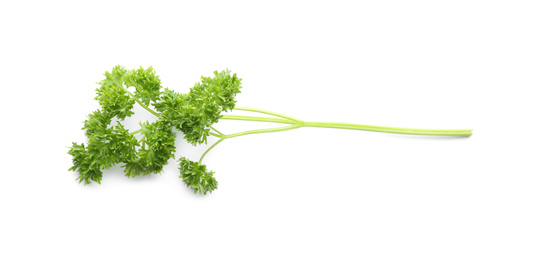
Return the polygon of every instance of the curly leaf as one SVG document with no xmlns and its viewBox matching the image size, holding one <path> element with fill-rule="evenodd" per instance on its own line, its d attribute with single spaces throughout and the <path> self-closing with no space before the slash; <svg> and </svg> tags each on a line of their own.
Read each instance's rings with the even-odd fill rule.
<svg viewBox="0 0 546 260">
<path fill-rule="evenodd" d="M 126 165 L 124 166 L 126 175 L 128 177 L 144 176 L 152 173 L 156 174 L 160 173 L 165 165 L 167 165 L 170 158 L 174 158 L 174 154 L 176 149 L 175 144 L 176 135 L 172 131 L 170 126 L 159 121 L 154 123 L 145 122 L 140 124 L 142 128 L 140 133 L 143 135 L 141 148 L 138 152 L 138 156 L 132 160 L 126 161 Z"/>
<path fill-rule="evenodd" d="M 104 111 L 107 112 L 113 116 L 117 116 L 121 120 L 134 114 L 131 110 L 132 110 L 135 100 L 126 90 L 123 84 L 127 74 L 127 70 L 120 66 L 117 66 L 112 69 L 112 72 L 105 72 L 106 79 L 105 79 L 98 83 L 102 86 L 96 89 L 97 95 L 94 99 L 98 100 Z"/>
<path fill-rule="evenodd" d="M 201 82 L 195 84 L 188 94 L 179 94 L 173 91 L 168 90 L 164 91 L 158 101 L 153 104 L 160 113 L 161 111 L 160 120 L 167 122 L 183 132 L 187 141 L 193 145 L 206 143 L 209 133 L 209 129 L 211 125 L 218 122 L 221 112 L 233 109 L 235 105 L 235 95 L 240 92 L 241 79 L 237 78 L 236 73 L 232 76 L 228 70 L 220 72 L 214 71 L 214 78 L 206 77 L 202 77 Z"/>
<path fill-rule="evenodd" d="M 102 173 L 99 164 L 95 162 L 93 156 L 90 155 L 86 149 L 85 145 L 83 144 L 78 145 L 77 143 L 73 143 L 72 147 L 70 147 L 68 154 L 72 155 L 73 166 L 68 171 L 74 171 L 80 173 L 77 179 L 81 183 L 83 180 L 85 185 L 90 184 L 91 181 L 94 181 L 100 184 L 102 177 Z"/>
<path fill-rule="evenodd" d="M 151 66 L 147 69 L 143 69 L 141 66 L 139 69 L 130 71 L 126 76 L 124 80 L 127 87 L 135 87 L 135 97 L 139 99 L 147 106 L 151 103 L 149 102 L 158 100 L 162 86 L 159 78 Z"/>
<path fill-rule="evenodd" d="M 206 166 L 193 161 L 189 160 L 184 157 L 181 157 L 179 166 L 180 172 L 180 176 L 186 185 L 194 190 L 194 193 L 199 193 L 205 195 L 209 192 L 211 192 L 217 188 L 217 181 L 213 176 L 214 172 L 210 171 L 207 171 Z"/>
</svg>

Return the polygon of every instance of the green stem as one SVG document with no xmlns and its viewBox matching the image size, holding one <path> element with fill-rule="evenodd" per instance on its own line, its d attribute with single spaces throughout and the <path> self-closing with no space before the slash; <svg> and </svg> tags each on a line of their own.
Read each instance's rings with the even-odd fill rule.
<svg viewBox="0 0 546 260">
<path fill-rule="evenodd" d="M 289 126 L 274 128 L 261 129 L 253 130 L 246 131 L 228 135 L 225 135 L 221 138 L 225 139 L 237 137 L 245 135 L 263 133 L 277 132 L 289 130 L 299 128 L 303 125 L 299 124 L 295 124 Z"/>
<path fill-rule="evenodd" d="M 246 108 L 234 108 L 237 110 L 251 111 L 256 112 L 278 116 L 283 118 L 253 117 L 249 116 L 227 115 L 223 115 L 220 119 L 249 121 L 268 122 L 290 124 L 290 125 L 300 127 L 312 127 L 331 128 L 344 129 L 370 131 L 399 134 L 422 135 L 449 136 L 472 136 L 472 129 L 425 129 L 411 128 L 389 127 L 370 125 L 348 123 L 326 122 L 304 121 L 280 114 L 260 109 Z M 255 132 L 259 130 L 251 130 Z"/>
<path fill-rule="evenodd" d="M 209 133 L 210 135 L 220 138 L 222 138 L 223 135 L 210 132 Z"/>
<path fill-rule="evenodd" d="M 217 142 L 216 142 L 204 152 L 199 161 L 199 164 L 201 164 L 203 159 L 208 152 L 217 145 L 224 140 L 226 139 L 224 138 L 219 139 Z"/>
<path fill-rule="evenodd" d="M 234 108 L 238 110 L 256 112 L 276 116 L 281 118 L 258 117 L 231 115 L 222 115 L 221 119 L 266 122 L 289 124 L 288 126 L 272 128 L 252 130 L 226 135 L 211 127 L 216 133 L 210 133 L 210 134 L 219 138 L 221 138 L 203 153 L 199 161 L 201 163 L 206 154 L 218 144 L 226 139 L 252 134 L 276 132 L 290 130 L 302 127 L 312 127 L 331 128 L 357 130 L 399 134 L 422 135 L 449 136 L 468 136 L 472 135 L 472 129 L 423 129 L 411 128 L 389 127 L 370 125 L 346 123 L 328 122 L 304 121 L 291 117 L 277 113 L 259 109 L 247 108 Z"/>
<path fill-rule="evenodd" d="M 260 117 L 245 116 L 233 115 L 222 115 L 220 119 L 235 120 L 251 121 L 268 122 L 279 123 L 290 124 L 294 124 L 294 122 L 289 120 L 276 118 Z"/>
<path fill-rule="evenodd" d="M 127 93 L 132 97 L 133 97 L 138 104 L 151 113 L 156 116 L 159 117 L 159 114 L 156 112 L 152 110 L 147 106 L 141 102 L 138 98 L 135 97 L 135 95 L 126 89 L 124 87 L 125 92 Z"/>
<path fill-rule="evenodd" d="M 303 126 L 308 127 L 336 128 L 341 129 L 345 129 L 358 130 L 379 132 L 399 134 L 422 135 L 449 136 L 468 136 L 472 135 L 472 129 L 420 129 L 410 128 L 388 127 L 371 125 L 357 124 L 344 123 L 322 122 L 315 122 L 307 121 L 303 122 Z"/>
<path fill-rule="evenodd" d="M 248 111 L 260 113 L 267 114 L 275 116 L 299 123 L 300 123 L 303 121 L 292 117 L 278 113 L 265 110 L 252 108 L 240 107 L 235 107 L 234 110 Z"/>
<path fill-rule="evenodd" d="M 222 133 L 218 130 L 211 126 L 209 127 L 217 133 L 217 134 L 222 135 L 224 134 Z"/>
<path fill-rule="evenodd" d="M 219 137 L 220 139 L 204 152 L 199 161 L 200 164 L 207 153 L 211 150 L 218 144 L 224 140 L 231 138 L 247 135 L 252 134 L 264 133 L 277 132 L 289 130 L 298 128 L 302 126 L 301 124 L 295 124 L 293 125 L 276 128 L 271 128 L 263 129 L 251 130 L 237 133 L 228 135 L 219 135 L 211 133 L 211 135 L 213 135 Z"/>
<path fill-rule="evenodd" d="M 136 134 L 142 131 L 142 129 L 141 129 L 134 131 L 128 134 L 132 135 Z"/>
</svg>

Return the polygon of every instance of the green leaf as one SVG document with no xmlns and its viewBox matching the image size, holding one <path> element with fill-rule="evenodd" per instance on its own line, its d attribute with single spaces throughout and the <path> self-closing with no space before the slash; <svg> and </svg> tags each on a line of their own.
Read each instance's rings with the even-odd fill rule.
<svg viewBox="0 0 546 260">
<path fill-rule="evenodd" d="M 220 110 L 225 111 L 232 110 L 235 106 L 235 98 L 236 94 L 240 93 L 241 83 L 241 79 L 237 77 L 237 73 L 232 75 L 228 69 L 220 72 L 214 70 L 214 77 L 201 77 L 201 82 L 196 84 L 190 91 L 190 95 L 193 100 L 203 100 L 204 103 L 211 103 L 214 107 L 218 107 Z"/>
<path fill-rule="evenodd" d="M 86 130 L 86 136 L 89 137 L 99 134 L 105 134 L 105 132 L 113 117 L 113 115 L 107 113 L 100 110 L 97 110 L 92 113 L 88 115 L 88 119 L 84 121 L 84 126 L 81 130 Z"/>
<path fill-rule="evenodd" d="M 126 117 L 133 115 L 132 109 L 135 102 L 135 100 L 126 90 L 123 84 L 127 74 L 127 70 L 120 66 L 117 66 L 113 68 L 112 72 L 105 72 L 106 79 L 102 80 L 99 84 L 102 86 L 96 89 L 97 95 L 94 99 L 98 100 L 104 111 L 113 116 L 116 116 L 122 120 Z"/>
<path fill-rule="evenodd" d="M 206 143 L 211 125 L 219 121 L 221 111 L 229 111 L 235 107 L 235 95 L 240 92 L 241 80 L 227 70 L 221 72 L 215 71 L 213 77 L 203 77 L 186 95 L 161 87 L 161 81 L 151 66 L 147 69 L 128 70 L 121 66 L 116 66 L 109 72 L 104 72 L 105 78 L 99 82 L 100 87 L 96 89 L 96 98 L 102 108 L 91 113 L 84 122 L 83 130 L 88 138 L 88 145 L 73 143 L 68 153 L 72 155 L 73 165 L 69 170 L 79 172 L 78 181 L 88 184 L 94 181 L 100 183 L 102 178 L 102 171 L 120 163 L 124 163 L 123 167 L 127 177 L 133 177 L 160 173 L 170 158 L 174 158 L 176 135 L 173 131 L 173 127 L 183 132 L 187 141 L 193 145 Z M 180 169 L 182 180 L 197 193 L 205 194 L 217 188 L 217 182 L 213 176 L 214 172 L 205 170 L 207 166 L 181 158 Z M 119 122 L 134 114 L 132 110 L 135 102 L 149 110 L 150 104 L 155 107 L 159 120 L 153 123 L 145 122 L 140 124 L 139 141 Z"/>
<path fill-rule="evenodd" d="M 188 94 L 179 94 L 173 91 L 167 90 L 163 92 L 158 101 L 153 104 L 157 110 L 161 112 L 160 120 L 167 122 L 183 132 L 187 141 L 193 145 L 206 143 L 209 133 L 209 129 L 211 125 L 218 122 L 221 112 L 230 110 L 235 107 L 235 94 L 240 93 L 241 81 L 234 73 L 233 77 L 228 70 L 220 72 L 214 71 L 215 78 L 206 77 L 202 77 L 201 82 L 195 84 Z"/>
<path fill-rule="evenodd" d="M 151 66 L 147 69 L 143 69 L 141 66 L 139 69 L 130 71 L 125 77 L 124 81 L 127 87 L 135 87 L 135 97 L 139 99 L 147 106 L 151 103 L 149 102 L 158 100 L 162 86 L 159 78 Z"/>
<path fill-rule="evenodd" d="M 136 146 L 139 146 L 138 142 L 135 137 L 128 132 L 118 121 L 115 127 L 109 127 L 99 134 L 95 134 L 89 138 L 88 150 L 95 158 L 95 163 L 99 165 L 101 169 L 107 169 L 120 162 L 134 160 L 136 157 Z"/>
<path fill-rule="evenodd" d="M 141 148 L 138 152 L 138 156 L 130 160 L 125 161 L 127 165 L 123 166 L 127 177 L 145 176 L 152 173 L 155 174 L 161 173 L 164 166 L 167 165 L 170 158 L 174 158 L 174 154 L 176 149 L 175 144 L 176 135 L 171 129 L 172 127 L 159 121 L 153 123 L 145 122 L 140 124 L 143 137 L 141 140 L 142 144 Z"/>
<path fill-rule="evenodd" d="M 94 181 L 100 184 L 102 177 L 102 173 L 100 169 L 100 166 L 93 161 L 93 157 L 86 149 L 85 145 L 83 144 L 72 143 L 72 147 L 70 147 L 68 154 L 72 155 L 73 166 L 68 171 L 74 171 L 80 173 L 77 179 L 81 183 L 83 180 L 85 185 L 90 184 L 91 181 Z"/>
<path fill-rule="evenodd" d="M 209 193 L 216 189 L 218 184 L 216 180 L 213 176 L 214 172 L 210 171 L 207 171 L 206 166 L 190 160 L 182 156 L 179 161 L 180 177 L 186 185 L 194 190 L 194 193 L 199 193 L 205 195 L 209 192 Z"/>
</svg>

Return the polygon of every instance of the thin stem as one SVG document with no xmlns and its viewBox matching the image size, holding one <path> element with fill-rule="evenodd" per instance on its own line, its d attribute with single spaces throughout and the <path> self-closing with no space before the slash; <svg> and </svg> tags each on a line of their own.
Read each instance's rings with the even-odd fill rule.
<svg viewBox="0 0 546 260">
<path fill-rule="evenodd" d="M 222 135 L 224 134 L 222 133 L 218 130 L 211 126 L 209 127 L 217 133 L 217 134 Z"/>
<path fill-rule="evenodd" d="M 159 114 L 156 112 L 152 110 L 147 106 L 142 103 L 139 99 L 135 97 L 133 93 L 132 93 L 126 89 L 124 87 L 125 92 L 129 94 L 132 98 L 133 97 L 138 104 L 151 113 L 156 116 L 159 117 Z"/>
<path fill-rule="evenodd" d="M 411 128 L 389 127 L 370 125 L 346 123 L 328 122 L 304 121 L 273 112 L 263 110 L 250 108 L 235 108 L 241 110 L 264 113 L 281 117 L 281 118 L 256 117 L 232 115 L 223 115 L 220 119 L 266 122 L 281 123 L 288 124 L 299 127 L 315 127 L 330 128 L 345 129 L 380 132 L 399 134 L 422 135 L 449 136 L 472 136 L 472 129 L 425 129 Z M 261 133 L 260 131 L 255 133 Z"/>
<path fill-rule="evenodd" d="M 225 135 L 223 135 L 210 132 L 208 133 L 211 135 L 219 138 L 223 138 L 221 137 Z"/>
<path fill-rule="evenodd" d="M 225 140 L 225 138 L 221 138 L 223 139 L 220 139 L 216 142 L 204 152 L 199 161 L 199 164 L 201 164 L 203 159 L 208 152 L 217 145 L 224 140 Z"/>
<path fill-rule="evenodd" d="M 346 123 L 328 122 L 304 121 L 280 114 L 264 110 L 248 108 L 234 108 L 237 110 L 256 112 L 277 116 L 282 118 L 257 117 L 230 115 L 223 115 L 220 119 L 251 121 L 266 122 L 281 123 L 288 124 L 288 126 L 273 128 L 260 129 L 245 131 L 228 135 L 225 135 L 213 127 L 210 128 L 217 133 L 210 133 L 210 134 L 219 138 L 221 138 L 204 152 L 199 161 L 200 164 L 207 153 L 222 141 L 227 139 L 252 134 L 277 132 L 290 130 L 302 127 L 313 127 L 332 128 L 356 130 L 390 133 L 399 134 L 424 135 L 451 136 L 468 136 L 472 135 L 472 129 L 421 129 L 411 128 L 389 127 L 370 125 Z"/>
<path fill-rule="evenodd" d="M 276 132 L 289 130 L 298 128 L 302 126 L 301 124 L 295 124 L 293 125 L 284 127 L 274 128 L 261 129 L 246 131 L 228 135 L 219 135 L 211 133 L 211 135 L 213 135 L 219 137 L 220 139 L 216 142 L 204 152 L 199 161 L 200 165 L 201 164 L 203 159 L 207 153 L 211 150 L 217 145 L 224 140 L 245 135 L 263 133 Z"/>
<path fill-rule="evenodd" d="M 141 129 L 134 131 L 128 134 L 132 135 L 136 134 L 142 131 L 142 129 Z"/>
<path fill-rule="evenodd" d="M 251 121 L 268 122 L 279 123 L 290 124 L 294 124 L 294 122 L 289 120 L 277 118 L 259 117 L 246 116 L 232 115 L 222 115 L 220 119 L 235 120 Z"/>
<path fill-rule="evenodd" d="M 277 132 L 289 130 L 299 128 L 303 125 L 300 124 L 293 124 L 293 125 L 282 127 L 275 128 L 271 128 L 252 130 L 246 131 L 228 135 L 223 136 L 222 138 L 225 139 L 237 137 L 245 135 L 263 133 Z"/>
<path fill-rule="evenodd" d="M 308 127 L 316 127 L 331 128 L 346 129 L 359 130 L 379 132 L 399 134 L 422 135 L 450 136 L 468 136 L 472 135 L 472 129 L 421 129 L 409 128 L 389 127 L 369 125 L 357 124 L 344 123 L 324 122 L 313 122 L 309 121 L 307 122 L 303 122 L 303 126 Z"/>
<path fill-rule="evenodd" d="M 240 107 L 235 107 L 234 110 L 248 111 L 260 113 L 267 114 L 275 116 L 282 118 L 299 123 L 300 123 L 303 121 L 292 117 L 278 113 L 265 110 L 252 108 Z"/>
</svg>

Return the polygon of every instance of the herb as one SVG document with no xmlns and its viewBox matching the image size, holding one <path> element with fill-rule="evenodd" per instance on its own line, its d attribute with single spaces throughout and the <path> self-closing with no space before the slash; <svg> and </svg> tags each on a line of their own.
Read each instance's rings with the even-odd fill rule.
<svg viewBox="0 0 546 260">
<path fill-rule="evenodd" d="M 260 109 L 236 107 L 235 96 L 240 93 L 241 79 L 227 70 L 214 72 L 214 77 L 204 77 L 190 89 L 189 93 L 181 94 L 161 86 L 161 82 L 152 67 L 145 69 L 127 70 L 121 66 L 116 66 L 109 72 L 105 72 L 105 79 L 99 82 L 100 87 L 96 91 L 96 97 L 102 109 L 92 112 L 84 122 L 83 129 L 88 139 L 88 145 L 73 143 L 68 153 L 72 156 L 73 165 L 69 170 L 79 173 L 77 180 L 87 185 L 93 181 L 100 184 L 104 170 L 121 163 L 126 176 L 130 178 L 161 173 L 164 166 L 168 164 L 168 160 L 175 157 L 175 130 L 181 131 L 188 142 L 193 145 L 204 144 L 210 136 L 219 138 L 209 149 L 205 151 L 198 162 L 191 161 L 184 157 L 179 158 L 180 177 L 187 186 L 192 188 L 195 193 L 206 194 L 217 188 L 217 181 L 202 162 L 206 154 L 223 140 L 251 134 L 275 132 L 305 127 L 320 127 L 371 131 L 400 134 L 455 136 L 471 136 L 472 129 L 444 130 L 385 127 L 369 125 L 342 123 L 303 121 L 286 115 Z M 284 127 L 252 130 L 226 135 L 212 127 L 221 119 L 281 123 Z M 132 109 L 136 102 L 159 119 L 155 122 L 141 122 L 139 131 L 129 132 L 121 123 L 124 119 L 133 115 Z M 262 117 L 231 115 L 222 115 L 222 113 L 233 110 L 250 111 L 274 117 Z"/>
</svg>

